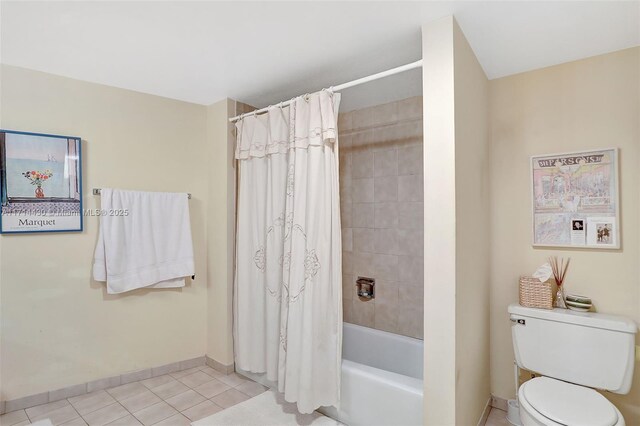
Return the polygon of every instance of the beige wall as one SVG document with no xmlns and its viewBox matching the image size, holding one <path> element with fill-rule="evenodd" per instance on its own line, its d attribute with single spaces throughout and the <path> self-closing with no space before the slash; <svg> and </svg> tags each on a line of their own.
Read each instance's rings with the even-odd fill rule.
<svg viewBox="0 0 640 426">
<path fill-rule="evenodd" d="M 84 208 L 91 209 L 99 206 L 99 198 L 91 194 L 92 187 L 110 187 L 162 191 L 189 191 L 193 196 L 190 203 L 197 278 L 183 289 L 141 290 L 119 295 L 107 295 L 103 284 L 91 281 L 91 267 L 98 226 L 97 217 L 86 217 L 84 233 L 19 235 L 1 236 L 2 254 L 0 258 L 1 361 L 0 400 L 7 400 L 113 375 L 204 355 L 207 351 L 207 234 L 208 160 L 205 155 L 207 140 L 207 118 L 226 117 L 226 111 L 207 111 L 206 107 L 2 65 L 1 128 L 45 133 L 78 135 L 83 138 Z M 218 355 L 215 341 L 209 340 L 209 350 L 224 362 L 226 353 Z M 214 211 L 219 198 L 210 206 Z M 209 237 L 218 237 L 214 231 Z"/>
<path fill-rule="evenodd" d="M 423 57 L 425 232 L 425 291 L 424 302 L 425 354 L 424 361 L 425 425 L 474 425 L 479 421 L 489 397 L 489 255 L 489 153 L 488 82 L 464 36 L 453 17 L 447 17 L 423 26 Z"/>
<path fill-rule="evenodd" d="M 592 296 L 598 312 L 628 316 L 640 323 L 640 47 L 626 50 L 491 81 L 492 161 L 491 185 L 492 199 L 491 337 L 491 390 L 497 397 L 510 398 L 514 397 L 512 344 L 507 309 L 508 304 L 518 300 L 517 278 L 521 274 L 530 273 L 552 255 L 571 257 L 572 261 L 566 284 L 567 291 Z M 622 249 L 617 251 L 535 249 L 531 247 L 531 210 L 529 168 L 529 157 L 533 155 L 603 148 L 620 147 L 620 184 Z M 620 408 L 628 424 L 640 424 L 640 364 L 636 362 L 634 383 L 630 394 L 625 396 L 607 395 Z"/>
<path fill-rule="evenodd" d="M 426 425 L 455 425 L 455 283 L 456 277 L 455 212 L 455 130 L 454 85 L 453 18 L 448 17 L 422 26 L 423 72 L 424 179 L 424 228 L 426 232 L 424 242 L 424 391 L 424 421 Z"/>
<path fill-rule="evenodd" d="M 235 125 L 227 120 L 231 117 L 256 109 L 246 104 L 229 99 L 225 99 L 207 107 L 207 160 L 209 176 L 208 187 L 207 243 L 208 287 L 207 356 L 227 367 L 234 364 L 233 347 L 233 285 L 235 265 L 236 188 Z"/>
<path fill-rule="evenodd" d="M 207 325 L 207 355 L 225 365 L 233 365 L 232 316 L 232 297 L 235 215 L 235 176 L 233 144 L 228 143 L 233 140 L 229 134 L 231 126 L 227 117 L 235 115 L 234 102 L 227 99 L 207 107 L 207 154 L 206 159 L 208 174 L 209 213 L 207 217 L 208 300 Z"/>
<path fill-rule="evenodd" d="M 481 417 L 490 395 L 489 326 L 490 231 L 489 157 L 489 83 L 463 33 L 454 21 L 455 130 L 456 270 L 456 425 L 475 425 Z"/>
<path fill-rule="evenodd" d="M 422 129 L 422 97 L 420 96 L 339 114 L 340 148 L 340 178 L 343 256 L 343 287 L 344 321 L 421 339 L 423 338 L 423 244 Z M 358 276 L 376 278 L 375 298 L 368 300 L 358 298 L 355 284 Z"/>
</svg>

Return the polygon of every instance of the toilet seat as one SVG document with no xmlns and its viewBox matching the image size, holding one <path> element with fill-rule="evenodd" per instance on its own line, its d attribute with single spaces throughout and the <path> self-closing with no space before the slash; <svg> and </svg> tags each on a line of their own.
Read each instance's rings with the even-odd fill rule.
<svg viewBox="0 0 640 426">
<path fill-rule="evenodd" d="M 539 377 L 523 383 L 518 392 L 522 408 L 535 420 L 537 424 L 547 425 L 590 426 L 614 426 L 623 425 L 624 421 L 617 408 L 595 390 L 546 377 Z"/>
</svg>

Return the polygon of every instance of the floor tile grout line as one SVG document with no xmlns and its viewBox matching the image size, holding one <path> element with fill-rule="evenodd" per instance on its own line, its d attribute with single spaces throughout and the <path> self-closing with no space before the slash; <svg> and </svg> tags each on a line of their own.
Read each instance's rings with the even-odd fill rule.
<svg viewBox="0 0 640 426">
<path fill-rule="evenodd" d="M 27 418 L 30 424 L 32 423 L 31 417 L 28 414 L 26 410 L 27 409 L 24 409 L 25 415 Z"/>
<path fill-rule="evenodd" d="M 157 397 L 160 398 L 161 401 L 165 401 L 162 397 L 154 392 L 151 388 L 147 388 L 148 392 L 149 391 Z M 162 386 L 161 384 L 160 386 Z"/>
<path fill-rule="evenodd" d="M 201 404 L 206 401 L 210 402 L 220 409 L 220 411 L 222 411 L 231 407 L 223 407 L 211 399 L 214 398 L 219 395 L 232 389 L 237 390 L 236 388 L 244 383 L 248 381 L 253 381 L 250 379 L 246 379 L 234 386 L 232 386 L 226 383 L 219 380 L 218 381 L 218 377 L 214 377 L 209 375 L 213 380 L 210 381 L 205 383 L 209 383 L 214 380 L 230 387 L 226 390 L 210 398 L 208 398 L 204 395 L 197 391 L 196 389 L 186 385 L 189 389 L 195 392 L 200 396 L 201 396 L 206 399 L 201 402 L 185 409 L 181 411 L 178 411 L 179 413 L 191 421 L 191 419 L 184 413 L 187 411 L 200 404 Z M 253 397 L 239 390 L 237 391 L 248 397 L 248 399 L 254 398 Z M 162 400 L 165 402 L 170 406 L 174 408 L 175 409 L 171 404 L 166 401 L 168 400 Z M 223 374 L 223 376 L 228 376 L 234 373 L 236 373 L 235 372 L 227 374 Z M 207 366 L 199 368 L 201 369 L 198 370 L 201 371 Z M 203 373 L 208 375 L 204 370 Z"/>
<path fill-rule="evenodd" d="M 206 399 L 210 399 L 206 397 L 206 396 L 195 389 L 193 389 L 194 391 Z M 230 386 L 223 382 L 219 382 L 221 381 L 217 380 L 218 382 L 223 384 L 227 386 Z M 206 382 L 209 383 L 211 382 Z"/>
<path fill-rule="evenodd" d="M 108 391 L 107 393 L 107 389 L 100 389 L 102 390 L 97 390 L 93 392 L 82 395 L 82 396 L 87 395 L 87 396 L 95 392 L 96 394 L 100 392 L 104 392 L 112 398 L 116 402 L 118 402 L 116 398 L 112 396 Z M 84 417 L 79 412 L 70 400 L 68 397 L 67 400 L 69 403 L 83 419 L 84 421 Z M 90 414 L 101 409 L 113 404 L 114 403 L 110 403 L 106 405 L 95 410 L 85 413 L 85 415 Z"/>
<path fill-rule="evenodd" d="M 31 419 L 26 411 L 26 409 L 22 409 L 22 411 L 24 411 L 26 417 L 29 422 L 30 425 L 32 423 Z M 15 410 L 13 412 L 17 411 L 19 410 Z M 5 414 L 7 414 L 6 412 Z"/>
<path fill-rule="evenodd" d="M 64 399 L 68 404 L 74 411 L 79 416 L 77 417 L 81 417 L 79 413 L 71 403 L 67 397 L 66 399 Z M 34 421 L 29 415 L 27 412 L 27 409 L 23 409 L 24 412 L 26 417 L 30 424 Z M 66 407 L 66 405 L 62 407 L 60 407 L 55 409 L 41 414 L 40 416 L 46 415 L 52 412 L 60 409 Z M 59 401 L 52 401 L 54 402 L 46 403 L 47 404 L 54 403 Z M 34 420 L 37 417 L 39 416 L 34 416 Z M 33 406 L 35 407 L 30 407 L 28 408 L 33 408 L 38 406 Z M 44 405 L 46 404 L 42 404 L 40 405 Z"/>
<path fill-rule="evenodd" d="M 66 401 L 67 401 L 69 406 L 72 408 L 79 418 L 81 418 L 84 422 L 84 420 L 80 414 L 71 403 L 68 399 L 67 397 Z"/>
<path fill-rule="evenodd" d="M 97 411 L 116 404 L 120 405 L 120 407 L 124 409 L 127 413 L 131 414 L 122 404 L 121 405 L 117 399 L 115 403 L 111 403 L 99 409 L 86 414 L 87 415 L 93 413 Z M 126 417 L 126 415 L 122 416 L 112 420 L 110 422 L 104 425 L 104 426 L 108 426 L 109 423 L 112 423 L 122 418 Z M 84 416 L 80 416 L 87 425 L 89 425 L 89 422 Z"/>
<path fill-rule="evenodd" d="M 153 393 L 153 388 L 150 388 L 145 385 L 141 383 L 144 386 L 151 392 L 159 398 L 160 398 L 161 402 L 163 402 L 173 409 L 178 413 L 182 415 L 188 419 L 191 420 L 184 412 L 200 404 L 205 401 L 209 401 L 210 400 L 203 395 L 194 388 L 193 388 L 172 376 L 170 376 L 172 379 L 186 386 L 188 389 L 187 391 L 181 392 L 165 399 L 163 398 L 159 395 L 154 392 Z M 205 400 L 198 403 L 181 411 L 179 410 L 167 401 L 167 399 L 169 399 L 181 394 L 184 393 L 188 392 L 190 389 L 200 396 L 201 396 L 206 399 Z M 197 371 L 191 374 L 197 374 L 195 373 L 199 372 L 203 372 L 206 375 L 212 378 L 212 380 L 205 383 L 208 383 L 215 380 L 219 382 L 221 382 L 219 380 L 203 371 L 202 370 L 207 367 L 205 366 L 201 366 L 203 367 L 199 367 L 198 371 Z M 212 401 L 210 401 L 212 403 L 222 410 L 224 410 L 225 409 Z M 173 414 L 168 417 L 157 422 L 155 423 L 157 424 L 176 414 Z M 139 420 L 135 415 L 134 413 L 130 413 L 138 420 Z M 191 375 L 190 373 L 190 375 L 185 376 L 183 377 L 187 377 Z M 156 388 L 159 387 L 158 385 Z"/>
<path fill-rule="evenodd" d="M 194 405 L 184 409 L 185 410 L 180 410 L 176 407 L 174 406 L 166 400 L 163 401 L 165 402 L 177 411 L 182 414 L 185 411 L 190 409 L 203 402 L 205 402 L 204 401 L 194 404 Z M 199 396 L 200 396 L 204 397 L 196 391 L 190 388 L 189 390 L 193 390 Z M 188 392 L 189 391 L 186 391 L 179 394 L 178 395 Z M 173 396 L 178 396 L 176 395 L 175 395 Z"/>
<path fill-rule="evenodd" d="M 180 411 L 175 407 L 166 401 L 169 399 L 182 393 L 184 393 L 188 391 L 181 392 L 166 399 L 162 397 L 153 391 L 154 388 L 151 388 L 142 383 L 143 380 L 142 380 L 135 382 L 131 382 L 134 383 L 138 383 L 145 387 L 145 389 L 149 391 L 159 398 L 161 401 L 165 403 L 172 408 L 177 412 L 181 414 L 185 411 L 191 408 L 193 408 L 193 406 L 181 411 Z M 192 390 L 207 400 L 209 399 L 204 395 L 203 395 L 199 392 L 193 388 L 183 383 L 181 380 L 177 379 L 169 374 L 166 375 L 168 375 L 175 381 L 176 381 L 184 385 L 189 389 L 187 390 Z M 215 380 L 219 382 L 215 377 L 212 376 L 201 370 L 207 367 L 199 367 L 198 371 L 197 371 L 191 374 L 196 374 L 196 373 L 201 371 L 206 375 L 212 378 L 211 382 L 212 381 Z M 139 420 L 135 414 L 136 413 L 131 412 L 129 413 L 135 417 L 135 418 Z M 215 402 L 211 401 L 213 403 L 217 406 L 223 409 L 225 408 L 219 406 L 219 405 L 215 404 Z M 160 385 L 155 387 L 156 388 L 164 385 Z M 126 407 L 122 407 L 125 408 L 126 411 Z M 120 401 L 117 402 L 120 403 Z M 186 377 L 188 376 L 183 376 Z M 146 380 L 148 379 L 143 379 Z M 154 405 L 156 404 L 151 404 Z M 147 408 L 149 407 L 144 407 Z"/>
<path fill-rule="evenodd" d="M 173 379 L 185 386 L 190 390 L 194 390 L 196 393 L 201 394 L 195 390 L 195 389 L 181 381 L 177 379 Z M 177 394 L 167 398 L 168 399 L 188 391 L 184 391 Z M 167 400 L 163 398 L 158 395 L 163 401 L 165 401 Z M 206 374 L 205 372 L 204 374 Z M 209 377 L 211 377 L 210 375 Z M 170 403 L 169 405 L 171 405 Z"/>
<path fill-rule="evenodd" d="M 132 415 L 134 414 L 132 413 L 118 401 L 117 402 L 125 411 L 126 412 Z M 127 417 L 125 416 L 127 415 L 120 417 L 119 418 L 112 421 L 112 422 L 121 418 Z"/>
<path fill-rule="evenodd" d="M 176 409 L 163 398 L 159 395 L 155 393 L 152 389 L 141 383 L 145 388 L 159 398 L 161 402 L 163 402 L 178 412 L 180 412 Z M 136 420 L 140 421 L 141 424 L 142 422 L 132 411 L 131 415 L 133 415 Z M 154 405 L 158 403 L 157 402 L 153 404 L 138 411 L 141 411 Z M 171 376 L 170 376 L 173 380 L 179 381 Z M 156 388 L 159 387 L 157 385 Z M 140 383 L 140 382 L 141 381 L 137 382 Z M 172 416 L 167 417 L 168 418 Z M 155 423 L 160 423 L 158 422 L 157 422 Z M 162 386 L 164 385 L 159 385 Z"/>
<path fill-rule="evenodd" d="M 158 421 L 148 426 L 152 426 L 161 422 L 171 417 L 176 414 L 170 414 L 169 416 Z M 140 419 L 133 413 L 130 414 L 138 421 L 142 424 L 144 425 L 144 424 L 141 419 Z M 174 407 L 167 403 L 166 402 L 167 401 L 162 400 L 162 402 L 164 402 L 170 407 L 174 409 L 177 413 L 181 413 L 179 411 L 174 408 Z M 150 406 L 145 408 L 145 409 L 151 407 L 152 406 L 158 404 L 156 403 L 157 404 L 153 404 Z M 145 410 L 143 409 L 142 409 L 138 411 L 140 411 Z"/>
<path fill-rule="evenodd" d="M 212 399 L 232 389 L 236 390 L 251 399 L 257 395 L 252 396 L 236 388 L 246 383 L 251 382 L 257 383 L 250 379 L 240 375 L 243 380 L 235 385 L 231 385 L 220 380 L 219 379 L 221 376 L 215 377 L 202 370 L 209 368 L 213 368 L 206 365 L 198 367 L 198 371 L 193 372 L 194 375 L 198 372 L 202 372 L 211 378 L 211 380 L 202 384 L 213 382 L 211 381 L 216 381 L 230 387 L 229 388 L 209 398 L 199 392 L 194 388 L 187 385 L 180 380 L 172 376 L 169 373 L 165 374 L 174 380 L 186 386 L 188 390 L 192 390 L 205 399 L 203 401 L 181 411 L 166 401 L 169 399 L 182 393 L 189 392 L 187 391 L 181 392 L 168 398 L 163 398 L 142 382 L 148 379 L 138 380 L 130 384 L 137 383 L 143 386 L 147 390 L 160 399 L 160 402 L 163 402 L 176 411 L 190 420 L 189 418 L 184 412 L 206 401 L 210 402 L 222 410 L 230 407 L 223 407 L 219 405 L 214 401 Z M 104 406 L 81 415 L 69 398 L 65 399 L 67 403 L 76 414 L 78 416 L 73 418 L 79 418 L 88 424 L 87 419 L 83 416 L 86 416 L 97 411 L 113 405 L 118 404 L 127 414 L 111 421 L 113 422 L 129 415 L 133 416 L 137 420 L 139 421 L 135 413 L 130 411 L 115 397 L 108 391 L 110 390 L 124 385 L 120 385 L 114 387 L 95 391 L 96 393 L 103 391 L 112 398 L 115 402 L 111 402 Z M 31 424 L 32 420 L 31 417 L 27 414 L 26 409 L 22 409 L 25 413 L 27 419 Z M 222 376 L 227 376 L 234 374 L 239 375 L 235 371 L 228 374 L 221 373 Z M 64 407 L 61 407 L 51 411 L 55 411 Z M 126 399 L 134 397 L 138 395 L 134 395 Z M 158 402 L 155 403 L 150 406 L 157 404 Z M 91 394 L 90 392 L 85 395 Z M 191 375 L 190 374 L 184 377 Z M 203 385 L 201 384 L 197 386 Z M 172 417 L 170 416 L 166 418 Z M 167 419 L 163 419 L 162 421 Z"/>
<path fill-rule="evenodd" d="M 123 408 L 128 415 L 132 415 L 137 420 L 139 419 L 125 407 L 121 404 L 120 403 L 120 402 L 116 400 L 119 405 Z M 126 417 L 126 415 L 121 417 L 120 417 L 111 421 L 110 423 L 111 423 L 122 418 Z"/>
<path fill-rule="evenodd" d="M 202 419 L 195 420 L 191 420 L 191 418 L 187 415 L 184 413 L 190 409 L 194 408 L 196 406 L 208 401 L 212 403 L 221 410 L 217 412 L 219 412 L 224 410 L 227 409 L 217 404 L 209 399 L 205 398 L 205 400 L 189 408 L 179 412 L 185 417 L 191 422 L 195 422 L 200 420 Z M 209 417 L 207 416 L 206 416 L 202 418 Z"/>
<path fill-rule="evenodd" d="M 122 404 L 120 404 L 125 410 L 137 420 L 139 421 L 139 419 L 135 416 L 134 412 L 129 410 Z M 154 405 L 158 403 L 156 402 L 152 404 L 137 411 L 141 411 Z M 158 395 L 154 394 L 156 396 L 162 401 L 163 401 Z M 132 398 L 138 395 L 135 395 L 131 397 Z M 151 393 L 151 390 L 147 388 L 147 391 L 148 389 Z M 129 398 L 125 398 L 128 399 L 130 399 Z M 120 403 L 120 401 L 117 402 Z M 107 426 L 109 425 L 104 425 Z"/>
</svg>

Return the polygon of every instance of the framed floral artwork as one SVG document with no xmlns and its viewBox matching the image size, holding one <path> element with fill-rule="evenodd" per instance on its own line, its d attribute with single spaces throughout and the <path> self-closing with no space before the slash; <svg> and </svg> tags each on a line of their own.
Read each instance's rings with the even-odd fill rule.
<svg viewBox="0 0 640 426">
<path fill-rule="evenodd" d="M 0 195 L 1 199 L 0 232 L 4 234 L 17 233 L 50 232 L 79 232 L 83 231 L 82 194 L 81 139 L 78 137 L 0 130 Z"/>
</svg>

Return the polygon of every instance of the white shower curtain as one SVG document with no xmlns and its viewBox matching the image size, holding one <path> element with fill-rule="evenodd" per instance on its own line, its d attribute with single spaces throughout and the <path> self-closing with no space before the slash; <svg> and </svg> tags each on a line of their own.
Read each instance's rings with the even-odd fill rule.
<svg viewBox="0 0 640 426">
<path fill-rule="evenodd" d="M 235 354 L 236 364 L 240 369 L 256 373 L 266 373 L 268 379 L 277 382 L 279 390 L 288 402 L 296 402 L 300 413 L 309 413 L 321 406 L 337 405 L 339 401 L 342 335 L 341 234 L 339 200 L 337 122 L 339 94 L 323 91 L 295 99 L 289 107 L 272 107 L 266 114 L 246 117 L 237 123 L 236 157 L 239 162 L 239 181 L 234 312 Z"/>
</svg>

